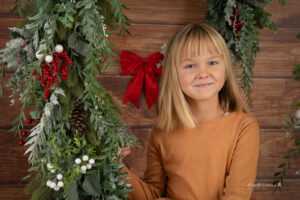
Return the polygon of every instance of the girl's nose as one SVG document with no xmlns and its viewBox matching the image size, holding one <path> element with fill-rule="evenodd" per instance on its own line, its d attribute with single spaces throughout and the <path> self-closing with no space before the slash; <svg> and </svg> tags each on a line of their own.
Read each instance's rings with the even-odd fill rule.
<svg viewBox="0 0 300 200">
<path fill-rule="evenodd" d="M 197 72 L 197 77 L 200 78 L 204 78 L 208 77 L 208 71 L 206 67 L 202 65 L 202 66 L 199 65 Z"/>
</svg>

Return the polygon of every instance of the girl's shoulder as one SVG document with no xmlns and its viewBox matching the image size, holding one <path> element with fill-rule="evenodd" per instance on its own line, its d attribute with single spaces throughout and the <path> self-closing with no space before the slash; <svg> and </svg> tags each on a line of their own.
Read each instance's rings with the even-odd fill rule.
<svg viewBox="0 0 300 200">
<path fill-rule="evenodd" d="M 154 126 L 150 129 L 149 136 L 149 137 L 153 137 L 154 138 L 158 137 L 164 133 L 164 131 L 158 129 Z"/>
<path fill-rule="evenodd" d="M 171 131 L 167 132 L 169 131 L 159 129 L 155 126 L 153 126 L 150 131 L 149 134 L 149 138 L 154 140 L 158 142 L 162 140 L 163 140 L 163 138 L 167 137 L 171 134 L 173 134 L 181 130 L 176 130 L 178 129 Z"/>
<path fill-rule="evenodd" d="M 246 126 L 250 124 L 257 124 L 255 125 L 259 126 L 258 120 L 254 117 L 252 113 L 247 113 L 239 111 L 235 111 L 235 116 L 238 121 L 242 126 Z"/>
</svg>

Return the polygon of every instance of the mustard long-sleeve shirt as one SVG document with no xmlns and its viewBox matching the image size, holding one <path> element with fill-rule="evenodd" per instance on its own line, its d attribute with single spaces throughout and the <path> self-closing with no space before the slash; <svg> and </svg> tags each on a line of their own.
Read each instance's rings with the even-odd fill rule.
<svg viewBox="0 0 300 200">
<path fill-rule="evenodd" d="M 257 120 L 248 114 L 241 112 L 232 112 L 227 115 L 208 121 L 202 122 L 195 128 L 187 130 L 179 130 L 171 132 L 157 132 L 151 131 L 147 146 L 147 163 L 143 178 L 140 178 L 130 171 L 125 164 L 121 171 L 129 172 L 127 181 L 132 185 L 132 191 L 128 196 L 128 200 L 148 200 L 159 199 L 166 189 L 168 198 L 175 200 L 250 200 L 256 176 L 260 144 L 260 135 L 259 126 Z"/>
</svg>

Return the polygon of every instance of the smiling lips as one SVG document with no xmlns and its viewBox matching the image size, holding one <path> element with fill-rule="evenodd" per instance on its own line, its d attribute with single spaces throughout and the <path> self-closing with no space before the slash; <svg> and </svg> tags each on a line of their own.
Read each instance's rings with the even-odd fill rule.
<svg viewBox="0 0 300 200">
<path fill-rule="evenodd" d="M 206 83 L 202 84 L 194 85 L 196 87 L 204 88 L 209 86 L 213 83 Z"/>
</svg>

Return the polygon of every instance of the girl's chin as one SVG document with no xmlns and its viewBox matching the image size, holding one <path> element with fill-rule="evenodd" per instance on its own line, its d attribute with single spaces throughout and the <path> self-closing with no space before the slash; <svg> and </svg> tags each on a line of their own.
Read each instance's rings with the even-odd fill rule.
<svg viewBox="0 0 300 200">
<path fill-rule="evenodd" d="M 192 101 L 197 102 L 205 101 L 212 100 L 213 96 L 202 96 L 198 97 L 200 96 L 194 97 L 190 97 L 189 95 L 188 100 L 188 101 Z"/>
</svg>

